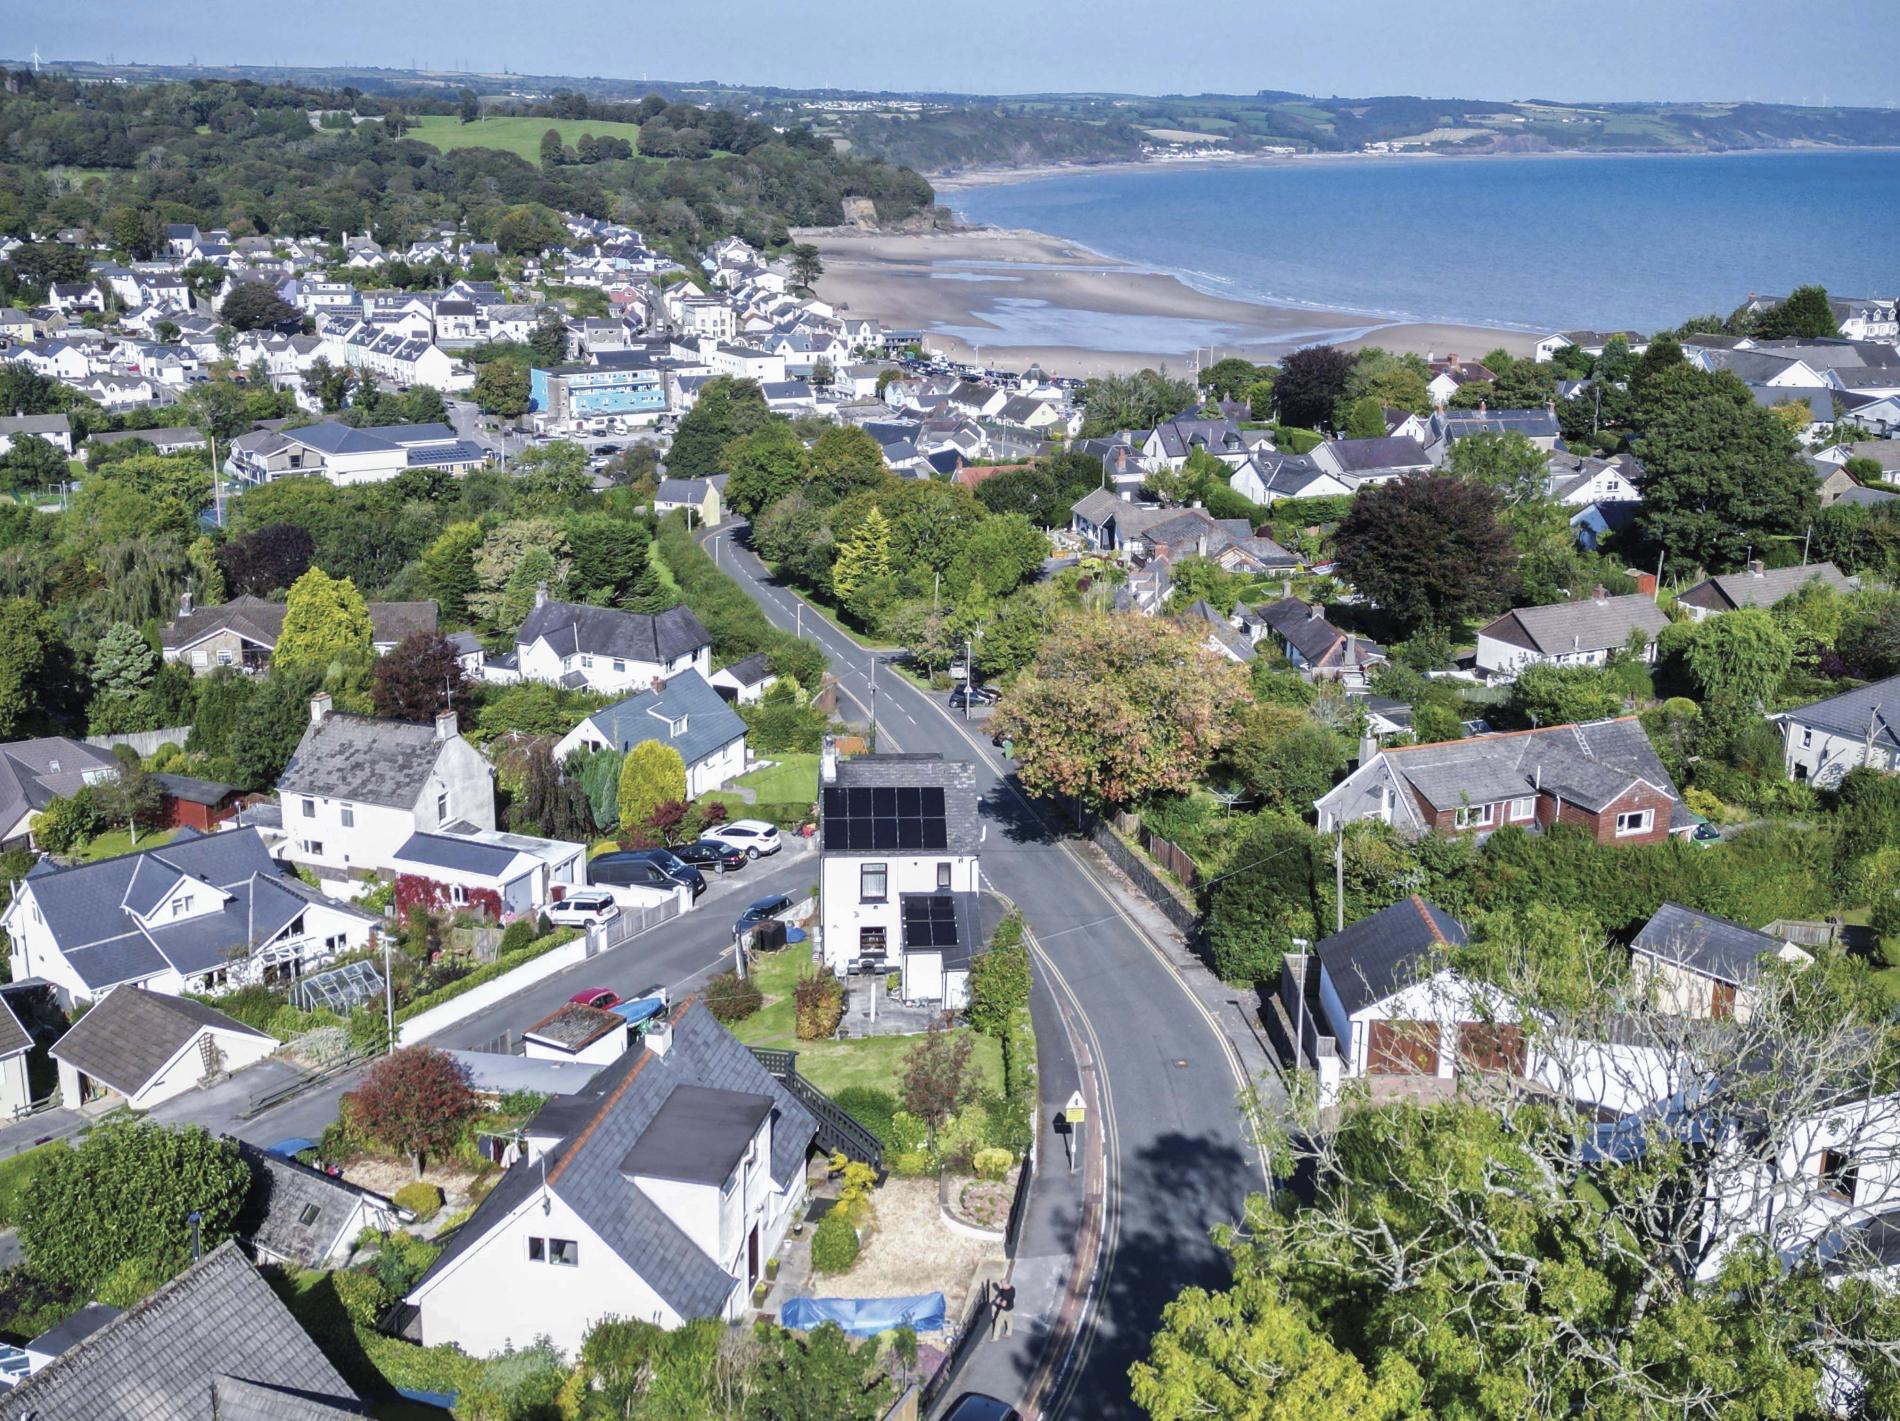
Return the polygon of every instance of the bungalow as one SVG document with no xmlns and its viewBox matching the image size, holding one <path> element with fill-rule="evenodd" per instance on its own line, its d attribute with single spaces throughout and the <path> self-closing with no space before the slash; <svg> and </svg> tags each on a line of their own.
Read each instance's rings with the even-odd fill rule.
<svg viewBox="0 0 1900 1421">
<path fill-rule="evenodd" d="M 83 787 L 118 778 L 121 764 L 111 751 L 65 737 L 48 737 L 0 744 L 0 847 L 32 846 L 32 818 L 55 797 L 69 798 Z"/>
<path fill-rule="evenodd" d="M 394 875 L 396 905 L 401 912 L 418 905 L 430 910 L 472 908 L 501 923 L 530 915 L 584 883 L 586 845 L 489 829 L 413 833 L 394 850 L 384 868 Z"/>
<path fill-rule="evenodd" d="M 1487 834 L 1506 824 L 1534 832 L 1557 822 L 1583 827 L 1602 844 L 1652 843 L 1692 831 L 1696 823 L 1635 716 L 1475 736 L 1455 741 L 1379 749 L 1315 804 L 1320 829 L 1326 833 L 1344 824 L 1373 819 L 1414 837 L 1429 832 Z"/>
<path fill-rule="evenodd" d="M 1451 445 L 1460 439 L 1480 434 L 1519 434 L 1546 453 L 1553 450 L 1561 438 L 1560 425 L 1553 402 L 1540 407 L 1525 409 L 1489 409 L 1483 402 L 1474 410 L 1439 409 L 1434 411 L 1429 423 L 1426 445 L 1431 462 L 1441 466 L 1447 459 Z"/>
<path fill-rule="evenodd" d="M 1612 654 L 1628 648 L 1640 635 L 1643 661 L 1654 661 L 1656 637 L 1669 620 L 1650 596 L 1640 593 L 1611 597 L 1600 584 L 1588 600 L 1514 609 L 1481 628 L 1477 635 L 1476 666 L 1489 677 L 1508 679 L 1532 664 L 1604 666 Z"/>
<path fill-rule="evenodd" d="M 1288 595 L 1276 601 L 1238 612 L 1243 630 L 1256 643 L 1271 635 L 1288 661 L 1310 680 L 1332 680 L 1348 686 L 1363 686 L 1374 668 L 1389 659 L 1377 644 L 1354 633 L 1342 632 L 1325 618 L 1323 606 Z"/>
<path fill-rule="evenodd" d="M 723 699 L 741 705 L 757 703 L 779 678 L 771 672 L 769 659 L 762 652 L 714 671 L 708 682 Z"/>
<path fill-rule="evenodd" d="M 594 1324 L 613 1315 L 674 1329 L 697 1317 L 737 1321 L 748 1311 L 750 1292 L 805 1205 L 806 1159 L 819 1129 L 812 1114 L 694 999 L 666 1015 L 619 1059 L 599 1070 L 580 1093 L 551 1099 L 522 1131 L 523 1151 L 410 1292 L 411 1336 L 425 1345 L 452 1343 L 476 1357 L 543 1336 L 571 1355 Z"/>
<path fill-rule="evenodd" d="M 159 633 L 163 660 L 187 664 L 195 675 L 206 675 L 225 666 L 252 673 L 266 671 L 284 624 L 286 605 L 245 594 L 219 605 L 192 610 L 188 596 L 175 620 Z M 369 602 L 372 649 L 384 655 L 413 633 L 436 631 L 440 609 L 434 601 Z"/>
<path fill-rule="evenodd" d="M 69 415 L 63 413 L 56 414 L 16 415 L 0 417 L 0 456 L 10 452 L 15 438 L 22 435 L 30 435 L 43 440 L 70 458 L 74 451 Z"/>
<path fill-rule="evenodd" d="M 1891 772 L 1900 753 L 1900 675 L 1872 683 L 1772 717 L 1783 735 L 1786 770 L 1793 779 L 1811 781 L 1826 788 L 1837 784 L 1849 769 L 1865 766 L 1884 773 Z"/>
<path fill-rule="evenodd" d="M 92 1006 L 50 1049 L 58 1068 L 62 1099 L 71 1109 L 103 1099 L 121 1100 L 133 1110 L 144 1110 L 272 1055 L 280 1046 L 276 1038 L 198 1002 L 132 985 L 110 992 Z"/>
<path fill-rule="evenodd" d="M 1843 595 L 1858 590 L 1860 579 L 1842 574 L 1831 561 L 1768 570 L 1761 560 L 1752 560 L 1745 572 L 1708 577 L 1677 597 L 1678 603 L 1686 608 L 1691 620 L 1699 622 L 1711 616 L 1745 607 L 1769 608 L 1816 581 Z"/>
<path fill-rule="evenodd" d="M 489 451 L 475 441 L 460 438 L 449 425 L 437 423 L 385 426 L 357 429 L 330 420 L 298 428 L 254 431 L 234 439 L 224 472 L 243 482 L 256 484 L 296 475 L 316 475 L 339 485 L 386 481 L 411 468 L 439 469 L 452 474 L 465 473 L 486 463 Z"/>
<path fill-rule="evenodd" d="M 1763 965 L 1771 960 L 1800 965 L 1813 961 L 1809 954 L 1782 939 L 1666 901 L 1639 931 L 1631 944 L 1631 974 L 1639 989 L 1652 993 L 1659 1010 L 1678 1016 L 1745 1021 L 1754 1013 Z"/>
<path fill-rule="evenodd" d="M 1258 659 L 1255 644 L 1242 630 L 1204 599 L 1196 599 L 1178 619 L 1183 626 L 1202 635 L 1204 647 L 1240 664 L 1250 663 Z"/>
<path fill-rule="evenodd" d="M 390 1199 L 289 1157 L 232 1138 L 232 1142 L 250 1171 L 250 1184 L 236 1220 L 236 1233 L 258 1260 L 294 1268 L 322 1269 L 347 1262 L 364 1230 L 388 1230 L 400 1227 L 399 1211 Z"/>
<path fill-rule="evenodd" d="M 724 491 L 727 475 L 716 474 L 702 478 L 682 479 L 668 478 L 660 480 L 652 504 L 655 514 L 663 514 L 678 509 L 687 509 L 695 526 L 712 527 L 724 520 Z"/>
<path fill-rule="evenodd" d="M 625 753 L 638 744 L 653 740 L 677 750 L 685 766 L 688 799 L 719 788 L 746 770 L 746 723 L 726 700 L 697 670 L 689 670 L 590 715 L 557 743 L 554 754 L 559 761 L 577 750 L 611 749 Z"/>
<path fill-rule="evenodd" d="M 1229 476 L 1229 488 L 1258 504 L 1268 507 L 1287 499 L 1348 496 L 1356 491 L 1358 484 L 1324 470 L 1308 455 L 1293 455 L 1257 449 L 1252 457 Z"/>
<path fill-rule="evenodd" d="M 70 999 L 96 999 L 122 985 L 137 984 L 165 994 L 219 992 L 257 981 L 289 981 L 341 953 L 368 945 L 375 922 L 369 915 L 325 897 L 280 870 L 255 828 L 207 835 L 184 829 L 164 845 L 63 869 L 44 859 L 21 881 L 0 920 L 12 943 L 12 980 L 41 977 Z"/>
<path fill-rule="evenodd" d="M 1417 439 L 1380 436 L 1376 438 L 1326 440 L 1311 451 L 1310 458 L 1317 469 L 1357 488 L 1367 484 L 1388 482 L 1412 473 L 1430 472 L 1433 463 L 1424 446 Z"/>
<path fill-rule="evenodd" d="M 208 447 L 205 438 L 199 430 L 189 427 L 166 427 L 94 433 L 87 436 L 88 450 L 94 446 L 108 446 L 130 440 L 136 440 L 152 444 L 159 454 L 170 454 Z"/>
<path fill-rule="evenodd" d="M 631 690 L 691 670 L 703 677 L 710 673 L 711 639 L 691 610 L 682 605 L 657 614 L 641 614 L 548 599 L 544 587 L 537 590 L 535 606 L 518 630 L 512 664 L 484 663 L 484 679 L 504 681 L 533 680 L 610 693 Z"/>
</svg>

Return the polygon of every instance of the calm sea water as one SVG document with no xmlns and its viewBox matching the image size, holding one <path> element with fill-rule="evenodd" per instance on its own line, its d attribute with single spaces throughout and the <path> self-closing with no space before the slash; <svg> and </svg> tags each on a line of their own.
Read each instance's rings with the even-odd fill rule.
<svg viewBox="0 0 1900 1421">
<path fill-rule="evenodd" d="M 1536 329 L 1665 327 L 1704 312 L 1728 313 L 1752 292 L 1779 292 L 1816 280 L 1839 295 L 1892 295 L 1900 283 L 1900 151 L 1847 151 L 1660 157 L 1397 159 L 1084 173 L 955 191 L 946 200 L 971 221 L 1045 231 L 1150 269 L 1172 272 L 1208 292 L 1276 303 L 1307 304 L 1397 319 L 1500 324 Z"/>
</svg>

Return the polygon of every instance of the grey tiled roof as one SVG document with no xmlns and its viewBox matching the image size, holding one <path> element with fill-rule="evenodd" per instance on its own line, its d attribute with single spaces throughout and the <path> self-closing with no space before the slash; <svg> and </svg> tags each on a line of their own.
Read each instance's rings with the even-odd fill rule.
<svg viewBox="0 0 1900 1421">
<path fill-rule="evenodd" d="M 404 863 L 419 863 L 447 869 L 498 876 L 514 862 L 518 851 L 503 846 L 449 835 L 418 832 L 409 836 L 396 851 L 395 858 Z"/>
<path fill-rule="evenodd" d="M 236 1140 L 237 1149 L 251 1170 L 251 1183 L 237 1220 L 237 1234 L 266 1256 L 304 1267 L 323 1268 L 349 1241 L 349 1231 L 357 1226 L 359 1208 L 366 1199 L 383 1212 L 394 1212 L 390 1201 L 305 1165 Z"/>
<path fill-rule="evenodd" d="M 228 629 L 266 648 L 273 648 L 281 634 L 287 606 L 246 594 L 215 606 L 201 608 L 177 618 L 159 634 L 162 647 L 176 650 Z M 439 608 L 433 600 L 367 603 L 373 643 L 394 644 L 416 630 L 433 631 L 438 624 Z"/>
<path fill-rule="evenodd" d="M 1632 940 L 1631 948 L 1670 963 L 1680 963 L 1703 975 L 1736 985 L 1749 983 L 1758 973 L 1762 958 L 1775 956 L 1783 946 L 1782 940 L 1731 921 L 1694 911 L 1674 902 L 1665 902 Z"/>
<path fill-rule="evenodd" d="M 1323 447 L 1345 473 L 1366 473 L 1393 469 L 1430 467 L 1430 460 L 1423 445 L 1416 439 L 1409 436 L 1381 436 L 1372 438 L 1329 440 Z"/>
<path fill-rule="evenodd" d="M 415 805 L 436 764 L 442 745 L 433 725 L 333 712 L 321 722 L 309 725 L 279 781 L 279 792 L 342 799 L 409 809 Z"/>
<path fill-rule="evenodd" d="M 945 793 L 946 837 L 942 852 L 962 854 L 977 853 L 982 837 L 974 768 L 969 762 L 945 760 L 934 753 L 861 755 L 839 761 L 835 780 L 821 785 L 821 790 L 835 785 L 840 788 L 918 788 L 941 787 Z M 846 851 L 822 840 L 824 826 L 821 818 L 821 851 L 835 855 Z M 857 852 L 889 856 L 891 850 Z"/>
<path fill-rule="evenodd" d="M 10 829 L 25 813 L 42 808 L 55 796 L 69 797 L 85 784 L 85 773 L 116 775 L 120 764 L 110 751 L 65 737 L 48 737 L 0 745 L 0 833 Z"/>
<path fill-rule="evenodd" d="M 1348 637 L 1325 618 L 1321 609 L 1294 597 L 1287 597 L 1255 609 L 1254 615 L 1313 665 L 1363 665 L 1385 658 L 1382 649 L 1368 638 L 1359 638 L 1354 644 L 1355 650 L 1350 659 L 1346 654 Z"/>
<path fill-rule="evenodd" d="M 767 1097 L 773 1110 L 771 1176 L 784 1189 L 802 1170 L 817 1128 L 814 1119 L 695 998 L 674 1011 L 669 1048 L 662 1056 L 641 1045 L 600 1071 L 582 1093 L 551 1100 L 530 1124 L 530 1134 L 557 1128 L 564 1138 L 546 1156 L 546 1185 L 581 1216 L 609 1247 L 674 1309 L 686 1317 L 717 1316 L 740 1282 L 699 1249 L 621 1170 L 625 1159 L 676 1089 L 684 1086 Z M 521 1161 L 512 1166 L 416 1286 L 424 1291 L 542 1186 L 541 1163 Z"/>
<path fill-rule="evenodd" d="M 608 744 L 622 751 L 651 739 L 674 748 L 689 767 L 745 737 L 748 728 L 742 718 L 696 670 L 689 669 L 670 678 L 660 690 L 649 689 L 591 714 L 588 720 Z"/>
<path fill-rule="evenodd" d="M 774 1105 L 771 1096 L 682 1084 L 674 1089 L 623 1157 L 620 1165 L 622 1174 L 690 1183 L 719 1185 L 729 1178 Z"/>
<path fill-rule="evenodd" d="M 758 653 L 721 668 L 723 674 L 733 679 L 742 687 L 758 686 L 772 676 L 769 660 L 765 654 Z"/>
<path fill-rule="evenodd" d="M 682 605 L 657 614 L 642 614 L 551 600 L 531 611 L 516 635 L 516 646 L 525 648 L 544 638 L 558 655 L 589 654 L 665 664 L 710 645 L 710 638 L 691 610 Z"/>
<path fill-rule="evenodd" d="M 362 1413 L 360 1400 L 233 1242 L 226 1241 L 180 1275 L 102 1327 L 0 1399 L 0 1421 L 227 1421 L 234 1416 L 257 1421 L 305 1421 Z"/>
<path fill-rule="evenodd" d="M 1798 724 L 1860 739 L 1873 735 L 1875 743 L 1891 750 L 1900 746 L 1900 676 L 1894 676 L 1784 713 L 1785 718 Z"/>
<path fill-rule="evenodd" d="M 1513 609 L 1480 630 L 1480 635 L 1498 639 L 1547 655 L 1620 649 L 1628 642 L 1631 632 L 1639 630 L 1652 642 L 1669 619 L 1647 594 L 1637 594 Z"/>
<path fill-rule="evenodd" d="M 1689 605 L 1719 612 L 1744 607 L 1771 607 L 1812 581 L 1819 580 L 1838 592 L 1847 593 L 1858 589 L 1859 581 L 1842 574 L 1832 562 L 1721 575 L 1708 578 L 1680 595 L 1678 600 Z"/>
<path fill-rule="evenodd" d="M 1447 948 L 1465 944 L 1467 931 L 1457 919 L 1415 894 L 1353 924 L 1319 943 L 1315 950 L 1347 1016 L 1386 998 L 1429 975 L 1431 957 Z"/>
<path fill-rule="evenodd" d="M 93 1006 L 50 1050 L 54 1058 L 128 1096 L 135 1094 L 204 1028 L 211 1027 L 241 1035 L 270 1039 L 266 1034 L 196 1001 L 126 986 L 109 993 Z"/>
</svg>

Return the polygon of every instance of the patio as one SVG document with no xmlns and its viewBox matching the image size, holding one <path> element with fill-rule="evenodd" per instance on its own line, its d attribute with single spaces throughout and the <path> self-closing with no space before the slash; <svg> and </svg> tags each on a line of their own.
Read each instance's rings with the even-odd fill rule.
<svg viewBox="0 0 1900 1421">
<path fill-rule="evenodd" d="M 926 1004 L 909 1005 L 888 990 L 886 974 L 860 974 L 846 979 L 847 997 L 845 1010 L 839 1025 L 839 1034 L 846 1039 L 861 1039 L 878 1036 L 902 1036 L 922 1034 L 943 1015 L 941 1006 Z"/>
</svg>

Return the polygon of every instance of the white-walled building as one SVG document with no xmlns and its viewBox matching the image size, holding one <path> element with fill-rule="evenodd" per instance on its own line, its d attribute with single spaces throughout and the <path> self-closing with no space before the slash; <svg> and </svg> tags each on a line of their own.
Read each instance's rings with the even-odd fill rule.
<svg viewBox="0 0 1900 1421">
<path fill-rule="evenodd" d="M 1480 629 L 1477 636 L 1476 667 L 1487 676 L 1509 678 L 1531 664 L 1604 666 L 1610 656 L 1631 645 L 1633 634 L 1642 637 L 1642 660 L 1654 661 L 1656 636 L 1670 621 L 1649 595 L 1639 593 L 1611 597 L 1600 585 L 1590 598 L 1579 601 L 1513 609 Z"/>
<path fill-rule="evenodd" d="M 710 674 L 711 639 L 689 608 L 681 606 L 653 615 L 551 600 L 543 589 L 537 591 L 536 604 L 516 634 L 516 649 L 511 658 L 483 663 L 483 679 L 508 682 L 531 680 L 612 693 L 642 688 L 692 669 L 704 677 Z"/>
<path fill-rule="evenodd" d="M 132 986 L 106 994 L 49 1051 L 57 1064 L 63 1104 L 74 1109 L 109 1095 L 118 1097 L 134 1110 L 144 1110 L 273 1054 L 280 1046 L 276 1038 L 195 1001 Z"/>
<path fill-rule="evenodd" d="M 1864 766 L 1886 773 L 1892 770 L 1900 750 L 1900 679 L 1897 675 L 1772 717 L 1782 732 L 1786 767 L 1791 778 L 1810 781 L 1825 787 L 1836 785 L 1849 770 Z"/>
<path fill-rule="evenodd" d="M 746 770 L 745 721 L 697 670 L 688 669 L 625 700 L 591 714 L 557 743 L 553 754 L 559 762 L 578 749 L 626 751 L 645 741 L 656 741 L 679 752 L 685 768 L 687 796 L 694 799 L 731 781 Z"/>
</svg>

